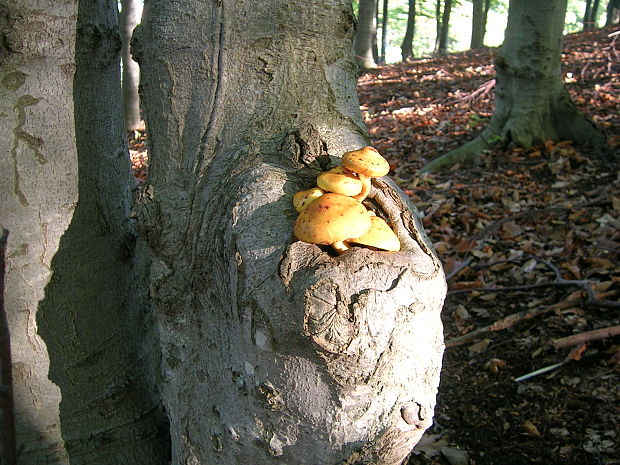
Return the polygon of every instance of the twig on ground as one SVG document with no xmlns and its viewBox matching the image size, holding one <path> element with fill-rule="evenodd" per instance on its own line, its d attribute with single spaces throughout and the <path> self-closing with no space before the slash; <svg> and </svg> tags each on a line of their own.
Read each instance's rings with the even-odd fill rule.
<svg viewBox="0 0 620 465">
<path fill-rule="evenodd" d="M 445 342 L 446 348 L 455 347 L 470 342 L 489 333 L 509 328 L 519 322 L 530 319 L 545 313 L 566 308 L 573 306 L 576 302 L 572 300 L 568 300 L 546 307 L 533 309 L 512 314 L 494 322 L 490 325 L 474 330 L 464 335 L 449 339 Z"/>
<path fill-rule="evenodd" d="M 581 333 L 560 339 L 554 341 L 554 346 L 557 348 L 570 347 L 568 346 L 578 345 L 589 341 L 601 339 L 618 335 L 620 335 L 620 325 L 608 327 Z"/>
<path fill-rule="evenodd" d="M 587 294 L 587 299 L 585 304 L 590 306 L 608 308 L 620 308 L 620 302 L 602 299 L 597 298 L 593 288 L 594 282 L 585 280 L 567 280 L 562 278 L 560 270 L 550 262 L 544 259 L 539 260 L 553 270 L 556 275 L 556 281 L 546 281 L 525 285 L 498 287 L 485 287 L 461 289 L 449 291 L 447 295 L 453 295 L 474 292 L 502 292 L 523 291 L 546 287 L 563 286 L 573 286 L 578 287 Z"/>
<path fill-rule="evenodd" d="M 446 274 L 446 281 L 448 281 L 469 265 L 473 261 L 473 257 L 469 257 L 452 270 L 451 271 L 447 276 Z"/>
<path fill-rule="evenodd" d="M 495 79 L 490 79 L 492 80 L 487 81 L 482 84 L 474 91 L 459 98 L 452 101 L 452 104 L 464 103 L 469 104 L 474 101 L 475 101 L 477 97 L 483 96 L 487 94 L 494 88 L 496 81 Z"/>
</svg>

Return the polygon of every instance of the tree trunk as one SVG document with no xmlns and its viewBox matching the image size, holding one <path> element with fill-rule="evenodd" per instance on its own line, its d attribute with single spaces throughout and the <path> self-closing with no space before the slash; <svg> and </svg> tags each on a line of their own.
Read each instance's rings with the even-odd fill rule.
<svg viewBox="0 0 620 465">
<path fill-rule="evenodd" d="M 376 37 L 376 24 L 375 19 L 377 0 L 359 0 L 359 11 L 357 21 L 357 30 L 355 34 L 354 48 L 355 54 L 355 60 L 358 66 L 362 69 L 373 69 L 377 68 L 373 54 L 373 37 Z"/>
<path fill-rule="evenodd" d="M 444 275 L 418 220 L 416 211 L 388 179 L 376 180 L 369 201 L 390 218 L 404 246 L 402 252 L 393 253 L 354 248 L 335 258 L 318 246 L 295 241 L 291 235 L 296 214 L 290 201 L 294 192 L 313 186 L 317 173 L 338 162 L 341 153 L 368 143 L 355 92 L 356 72 L 350 53 L 354 19 L 349 1 L 238 1 L 231 10 L 226 2 L 148 2 L 135 38 L 142 77 L 143 101 L 150 138 L 151 171 L 137 211 L 143 234 L 148 238 L 154 257 L 150 292 L 156 304 L 163 347 L 164 399 L 172 436 L 172 464 L 379 464 L 401 464 L 432 419 L 443 344 L 439 314 L 445 291 Z"/>
<path fill-rule="evenodd" d="M 620 0 L 610 0 L 607 6 L 606 15 L 606 20 L 605 27 L 620 23 Z"/>
<path fill-rule="evenodd" d="M 591 20 L 592 28 L 596 28 L 597 27 L 597 23 L 598 13 L 600 5 L 600 0 L 594 0 L 593 7 L 592 5 Z"/>
<path fill-rule="evenodd" d="M 443 12 L 441 18 L 441 24 L 439 36 L 438 41 L 437 53 L 440 55 L 445 55 L 447 52 L 449 33 L 449 28 L 450 18 L 452 6 L 452 0 L 444 0 L 444 7 Z"/>
<path fill-rule="evenodd" d="M 137 0 L 120 0 L 121 8 L 119 15 L 119 21 L 122 43 L 122 50 L 121 54 L 122 62 L 122 90 L 124 110 L 125 129 L 129 131 L 138 129 L 141 125 L 140 107 L 138 90 L 139 78 L 139 66 L 131 57 L 130 44 L 133 31 L 138 22 L 138 9 Z"/>
<path fill-rule="evenodd" d="M 0 419 L 0 464 L 15 465 L 17 458 L 17 452 L 15 432 L 15 415 L 13 399 L 12 363 L 11 360 L 10 339 L 7 319 L 4 304 L 4 292 L 6 248 L 8 237 L 8 231 L 0 226 Z"/>
<path fill-rule="evenodd" d="M 149 323 L 145 284 L 148 264 L 136 243 L 128 218 L 131 178 L 122 123 L 119 65 L 120 38 L 117 23 L 116 2 L 51 2 L 44 8 L 40 1 L 21 2 L 19 10 L 5 7 L 2 18 L 3 56 L 1 140 L 5 154 L 0 171 L 2 178 L 0 223 L 10 230 L 7 258 L 6 305 L 10 336 L 18 457 L 19 464 L 166 464 L 168 452 L 164 421 L 152 383 L 157 372 L 157 342 Z"/>
<path fill-rule="evenodd" d="M 504 42 L 495 63 L 496 75 L 496 107 L 489 125 L 477 139 L 431 162 L 424 167 L 424 171 L 431 171 L 463 161 L 474 161 L 482 151 L 492 149 L 500 140 L 504 143 L 526 148 L 547 140 L 570 140 L 581 146 L 604 144 L 604 138 L 597 128 L 577 110 L 563 84 L 561 73 L 562 34 L 566 9 L 566 0 L 551 0 L 542 4 L 534 0 L 510 1 L 508 21 Z"/>
<path fill-rule="evenodd" d="M 383 0 L 382 23 L 381 22 L 382 27 L 381 42 L 381 51 L 380 58 L 379 62 L 383 64 L 386 62 L 386 49 L 387 41 L 388 19 L 388 0 Z"/>
<path fill-rule="evenodd" d="M 582 22 L 583 27 L 583 31 L 587 31 L 591 29 L 591 25 L 592 17 L 591 13 L 592 9 L 592 0 L 586 0 L 585 10 Z"/>
<path fill-rule="evenodd" d="M 482 48 L 484 45 L 484 39 L 486 23 L 485 18 L 485 0 L 472 0 L 472 31 L 470 48 L 475 49 Z"/>
<path fill-rule="evenodd" d="M 61 237 L 70 222 L 70 215 L 65 214 L 77 200 L 77 172 L 72 137 L 74 133 L 72 108 L 70 104 L 57 106 L 56 96 L 72 97 L 73 62 L 74 48 L 76 7 L 72 1 L 49 3 L 49 8 L 41 8 L 38 0 L 3 5 L 0 23 L 3 42 L 0 46 L 2 72 L 0 134 L 1 153 L 7 155 L 0 158 L 0 225 L 11 231 L 7 246 L 7 260 L 5 302 L 8 329 L 10 338 L 16 437 L 22 464 L 64 463 L 66 453 L 61 435 L 59 416 L 60 390 L 48 377 L 49 360 L 46 346 L 37 331 L 37 308 L 51 274 L 51 260 Z M 44 24 L 51 24 L 57 35 L 46 35 Z"/>
<path fill-rule="evenodd" d="M 409 6 L 406 31 L 401 47 L 402 60 L 405 61 L 409 58 L 413 56 L 413 41 L 415 34 L 416 4 L 416 0 L 409 0 Z"/>
</svg>

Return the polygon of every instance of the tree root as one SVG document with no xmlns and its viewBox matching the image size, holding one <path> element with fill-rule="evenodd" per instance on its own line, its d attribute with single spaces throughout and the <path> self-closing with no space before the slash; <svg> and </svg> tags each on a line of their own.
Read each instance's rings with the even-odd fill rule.
<svg viewBox="0 0 620 465">
<path fill-rule="evenodd" d="M 464 145 L 433 160 L 425 165 L 420 172 L 425 173 L 436 172 L 447 167 L 460 163 L 475 163 L 483 152 L 493 150 L 500 144 L 506 142 L 501 130 L 505 122 L 503 118 L 497 118 L 496 120 L 492 119 L 488 126 L 483 130 L 479 136 Z"/>
</svg>

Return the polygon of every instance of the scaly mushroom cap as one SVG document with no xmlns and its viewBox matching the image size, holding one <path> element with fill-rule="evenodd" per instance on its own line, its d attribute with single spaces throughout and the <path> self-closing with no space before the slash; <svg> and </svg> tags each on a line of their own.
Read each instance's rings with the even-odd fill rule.
<svg viewBox="0 0 620 465">
<path fill-rule="evenodd" d="M 349 242 L 364 245 L 388 251 L 398 252 L 401 246 L 397 236 L 385 221 L 381 218 L 377 216 L 371 216 L 371 225 L 368 231 L 360 237 L 349 239 L 345 242 Z"/>
<path fill-rule="evenodd" d="M 342 166 L 359 174 L 372 177 L 379 177 L 387 175 L 390 168 L 388 162 L 377 150 L 370 146 L 366 146 L 358 150 L 344 153 L 342 159 Z"/>
<path fill-rule="evenodd" d="M 299 214 L 294 226 L 294 234 L 296 238 L 304 242 L 318 244 L 330 244 L 363 235 L 371 227 L 371 218 L 364 206 L 354 199 L 340 194 L 326 193 L 313 201 Z"/>
<path fill-rule="evenodd" d="M 297 212 L 301 212 L 310 202 L 324 194 L 324 190 L 318 187 L 315 187 L 310 189 L 303 191 L 298 192 L 294 194 L 292 202 L 293 202 L 293 205 Z"/>
<path fill-rule="evenodd" d="M 336 167 L 327 172 L 321 173 L 317 178 L 317 185 L 321 188 L 327 191 L 347 196 L 354 196 L 359 194 L 362 190 L 362 182 L 355 176 L 351 174 L 345 173 L 342 167 Z"/>
</svg>

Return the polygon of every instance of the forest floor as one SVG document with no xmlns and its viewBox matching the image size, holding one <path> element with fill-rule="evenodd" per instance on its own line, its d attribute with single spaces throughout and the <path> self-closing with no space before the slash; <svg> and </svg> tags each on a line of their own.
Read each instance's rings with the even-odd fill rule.
<svg viewBox="0 0 620 465">
<path fill-rule="evenodd" d="M 364 117 L 375 147 L 390 160 L 392 177 L 411 198 L 423 216 L 423 223 L 444 264 L 450 289 L 442 312 L 447 344 L 434 425 L 413 453 L 409 464 L 493 465 L 530 464 L 620 464 L 620 336 L 570 342 L 562 343 L 564 338 L 603 328 L 620 329 L 620 314 L 620 36 L 608 37 L 617 28 L 567 36 L 563 55 L 565 83 L 578 107 L 602 128 L 608 136 L 609 149 L 596 152 L 581 151 L 568 143 L 547 142 L 529 150 L 505 149 L 485 155 L 478 166 L 458 166 L 438 174 L 424 175 L 417 173 L 424 163 L 467 142 L 486 124 L 493 111 L 493 49 L 462 53 L 386 66 L 360 76 L 358 90 Z M 515 379 L 560 362 L 561 366 L 519 382 Z"/>
<path fill-rule="evenodd" d="M 419 60 L 383 67 L 360 76 L 358 88 L 362 112 L 374 145 L 391 162 L 391 177 L 403 188 L 423 215 L 423 223 L 444 264 L 450 290 L 443 309 L 446 349 L 434 424 L 417 447 L 408 463 L 426 465 L 620 464 L 620 336 L 591 339 L 587 331 L 608 328 L 606 335 L 620 323 L 620 36 L 608 37 L 618 27 L 568 36 L 565 41 L 564 66 L 565 83 L 577 105 L 608 135 L 609 148 L 598 152 L 581 151 L 567 142 L 548 142 L 528 150 L 508 149 L 486 154 L 478 166 L 456 166 L 439 174 L 419 175 L 424 163 L 473 139 L 493 113 L 493 49 Z M 131 141 L 131 155 L 136 176 L 144 178 L 147 160 L 142 137 Z M 521 381 L 515 379 L 558 363 L 560 367 Z M 583 342 L 563 339 L 585 333 Z"/>
</svg>

